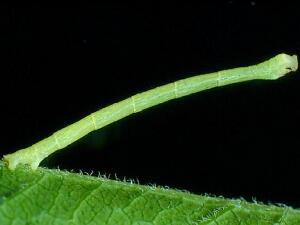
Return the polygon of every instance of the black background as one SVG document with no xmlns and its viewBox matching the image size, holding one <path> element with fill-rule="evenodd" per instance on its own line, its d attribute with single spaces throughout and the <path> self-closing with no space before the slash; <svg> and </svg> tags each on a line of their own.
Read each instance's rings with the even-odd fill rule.
<svg viewBox="0 0 300 225">
<path fill-rule="evenodd" d="M 0 69 L 1 131 L 0 152 L 5 154 L 30 145 L 59 129 L 103 107 L 150 88 L 193 75 L 240 66 L 255 64 L 282 52 L 299 55 L 300 43 L 299 26 L 300 16 L 296 2 L 263 3 L 258 1 L 222 1 L 216 3 L 202 1 L 198 5 L 182 4 L 164 4 L 139 3 L 77 5 L 66 7 L 47 7 L 35 6 L 19 7 L 1 6 L 1 64 Z M 45 160 L 43 166 L 86 172 L 97 171 L 112 177 L 138 179 L 141 184 L 154 184 L 188 190 L 197 194 L 208 193 L 233 198 L 255 199 L 267 203 L 281 203 L 300 208 L 299 178 L 300 166 L 300 137 L 299 133 L 300 117 L 300 73 L 296 72 L 276 81 L 254 81 L 210 90 L 163 104 L 127 118 L 91 134 Z"/>
</svg>

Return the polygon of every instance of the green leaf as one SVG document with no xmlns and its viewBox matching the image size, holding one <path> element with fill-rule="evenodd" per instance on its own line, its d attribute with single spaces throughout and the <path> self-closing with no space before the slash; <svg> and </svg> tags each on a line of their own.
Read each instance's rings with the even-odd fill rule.
<svg viewBox="0 0 300 225">
<path fill-rule="evenodd" d="M 214 225 L 233 225 L 237 224 L 254 225 L 273 225 L 277 224 L 294 225 L 300 224 L 300 211 L 284 206 L 265 205 L 258 203 L 249 203 L 242 200 L 231 200 L 220 197 L 200 196 L 186 192 L 158 187 L 140 185 L 127 182 L 115 181 L 100 177 L 95 177 L 56 170 L 40 168 L 32 170 L 27 167 L 20 166 L 14 171 L 9 170 L 0 160 L 0 225 L 6 225 L 10 224 L 17 225 L 23 225 L 27 224 L 34 225 L 63 225 L 69 224 L 76 225 L 148 225 Z"/>
</svg>

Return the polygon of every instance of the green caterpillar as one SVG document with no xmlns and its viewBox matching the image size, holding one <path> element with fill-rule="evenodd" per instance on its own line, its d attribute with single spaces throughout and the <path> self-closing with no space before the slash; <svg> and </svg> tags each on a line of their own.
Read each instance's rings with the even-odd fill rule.
<svg viewBox="0 0 300 225">
<path fill-rule="evenodd" d="M 298 67 L 297 56 L 295 55 L 291 56 L 286 54 L 280 54 L 260 64 L 245 67 L 235 68 L 207 74 L 194 76 L 189 78 L 183 79 L 152 89 L 132 96 L 124 100 L 99 110 L 68 126 L 54 133 L 50 136 L 27 148 L 19 150 L 12 154 L 5 155 L 4 160 L 7 164 L 9 169 L 14 170 L 20 164 L 28 164 L 32 169 L 36 169 L 39 165 L 41 161 L 54 152 L 65 147 L 91 132 L 132 114 L 173 99 L 178 98 L 204 90 L 234 83 L 257 79 L 266 79 L 273 80 L 279 78 L 292 71 L 296 71 Z"/>
</svg>

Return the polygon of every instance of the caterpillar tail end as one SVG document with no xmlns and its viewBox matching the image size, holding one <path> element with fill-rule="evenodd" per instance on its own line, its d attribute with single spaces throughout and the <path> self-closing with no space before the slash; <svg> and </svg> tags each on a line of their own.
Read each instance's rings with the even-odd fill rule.
<svg viewBox="0 0 300 225">
<path fill-rule="evenodd" d="M 4 162 L 10 170 L 14 170 L 16 169 L 18 165 L 28 165 L 32 170 L 36 170 L 38 167 L 41 161 L 42 160 L 39 160 L 35 157 L 32 155 L 32 151 L 29 151 L 29 149 L 22 149 L 14 153 L 5 155 L 3 156 L 3 160 Z"/>
</svg>

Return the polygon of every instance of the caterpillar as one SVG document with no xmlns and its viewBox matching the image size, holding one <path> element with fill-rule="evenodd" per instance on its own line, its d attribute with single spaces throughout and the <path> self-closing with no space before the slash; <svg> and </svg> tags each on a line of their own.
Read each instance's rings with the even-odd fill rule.
<svg viewBox="0 0 300 225">
<path fill-rule="evenodd" d="M 296 71 L 298 67 L 297 56 L 295 55 L 291 56 L 283 53 L 256 65 L 225 70 L 202 75 L 198 75 L 166 84 L 144 92 L 136 94 L 124 100 L 101 109 L 66 127 L 54 133 L 50 136 L 26 148 L 19 150 L 12 154 L 4 155 L 3 159 L 7 164 L 9 169 L 14 170 L 20 164 L 27 164 L 34 170 L 38 167 L 41 161 L 51 154 L 58 150 L 62 149 L 91 132 L 114 122 L 132 114 L 137 113 L 146 109 L 170 100 L 178 98 L 208 89 L 222 86 L 234 83 L 247 81 L 257 79 L 274 80 L 279 78 L 292 71 Z"/>
</svg>

